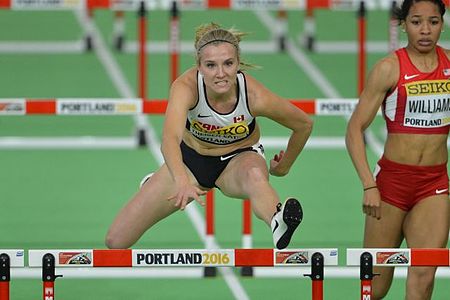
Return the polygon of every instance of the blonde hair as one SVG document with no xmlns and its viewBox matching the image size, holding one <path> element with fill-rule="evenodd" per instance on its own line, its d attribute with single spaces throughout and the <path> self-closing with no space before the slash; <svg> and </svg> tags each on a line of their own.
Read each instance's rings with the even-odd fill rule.
<svg viewBox="0 0 450 300">
<path fill-rule="evenodd" d="M 196 29 L 195 36 L 195 51 L 196 61 L 199 66 L 200 62 L 200 53 L 202 49 L 206 46 L 211 44 L 228 43 L 234 46 L 236 50 L 238 60 L 240 63 L 241 70 L 247 67 L 253 68 L 256 66 L 242 62 L 240 58 L 240 48 L 239 44 L 243 36 L 248 34 L 237 30 L 233 28 L 227 30 L 222 28 L 220 25 L 213 22 L 210 23 L 201 25 Z"/>
</svg>

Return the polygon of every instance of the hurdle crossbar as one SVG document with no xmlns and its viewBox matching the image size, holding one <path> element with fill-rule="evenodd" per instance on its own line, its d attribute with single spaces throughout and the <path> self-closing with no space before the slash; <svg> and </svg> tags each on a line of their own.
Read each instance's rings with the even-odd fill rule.
<svg viewBox="0 0 450 300">
<path fill-rule="evenodd" d="M 58 98 L 40 99 L 18 98 L 0 98 L 0 116 L 9 115 L 126 115 L 149 114 L 164 114 L 168 103 L 166 99 L 150 99 L 144 100 L 140 98 Z M 318 98 L 316 99 L 289 99 L 293 104 L 307 113 L 317 115 L 337 116 L 350 115 L 353 111 L 358 102 L 356 98 L 344 98 L 340 99 L 324 98 Z"/>
<path fill-rule="evenodd" d="M 62 275 L 56 275 L 56 267 L 98 267 L 103 268 L 116 267 L 147 267 L 162 266 L 169 267 L 178 266 L 183 267 L 187 266 L 226 267 L 261 266 L 280 266 L 307 265 L 311 266 L 311 274 L 306 275 L 312 278 L 312 300 L 323 300 L 323 271 L 324 265 L 337 265 L 338 259 L 338 249 L 287 249 L 283 250 L 265 249 L 158 249 L 151 250 L 139 249 L 99 250 L 81 249 L 83 250 L 29 250 L 29 267 L 42 267 L 43 293 L 43 299 L 54 299 L 54 285 L 56 277 L 62 277 Z"/>
<path fill-rule="evenodd" d="M 140 0 L 128 1 L 94 0 L 82 0 L 54 2 L 50 2 L 34 0 L 27 1 L 13 0 L 0 0 L 0 9 L 19 10 L 59 10 L 94 9 L 108 9 L 116 11 L 134 11 L 142 1 L 146 6 L 153 10 L 163 9 L 168 10 L 173 0 L 159 1 Z M 305 0 L 301 0 L 296 3 L 286 3 L 267 0 L 265 1 L 244 1 L 222 0 L 208 0 L 206 1 L 176 1 L 183 10 L 227 9 L 240 10 L 259 9 L 263 10 L 287 8 L 294 10 L 303 10 L 305 7 Z"/>
<path fill-rule="evenodd" d="M 0 300 L 9 300 L 10 292 L 10 287 L 9 285 L 11 277 L 11 268 L 24 267 L 24 249 L 8 249 L 6 250 L 0 250 Z"/>
<path fill-rule="evenodd" d="M 450 249 L 436 248 L 417 248 L 413 249 L 391 248 L 378 248 L 373 249 L 347 249 L 347 264 L 352 266 L 359 265 L 360 269 L 360 279 L 361 283 L 360 294 L 360 299 L 372 299 L 372 282 L 374 275 L 373 270 L 373 266 L 388 267 L 400 266 L 407 267 L 413 266 L 418 267 L 430 266 L 428 267 L 450 266 Z"/>
<path fill-rule="evenodd" d="M 79 250 L 29 250 L 29 267 L 42 267 L 42 257 L 49 253 L 55 256 L 55 267 L 154 267 L 169 266 L 173 267 L 200 266 L 231 267 L 254 266 L 271 266 L 276 267 L 281 266 L 286 267 L 303 265 L 307 266 L 311 265 L 311 258 L 314 253 L 319 252 L 324 256 L 324 265 L 337 265 L 338 253 L 337 249 L 287 249 L 283 250 L 269 249 L 153 249 L 149 250 L 143 249 L 83 249 Z"/>
<path fill-rule="evenodd" d="M 436 266 L 434 267 L 443 266 L 450 267 L 450 250 L 443 248 L 381 248 L 366 249 L 362 248 L 357 248 L 353 249 L 347 249 L 347 266 L 360 266 L 360 256 L 365 252 L 370 253 L 374 259 L 372 264 L 375 266 L 391 266 L 389 267 L 398 266 Z"/>
</svg>

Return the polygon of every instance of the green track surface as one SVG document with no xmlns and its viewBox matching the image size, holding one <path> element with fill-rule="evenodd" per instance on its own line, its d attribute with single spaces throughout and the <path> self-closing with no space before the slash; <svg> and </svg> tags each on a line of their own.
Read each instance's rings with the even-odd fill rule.
<svg viewBox="0 0 450 300">
<path fill-rule="evenodd" d="M 0 150 L 0 248 L 47 249 L 104 248 L 104 236 L 116 213 L 136 191 L 140 178 L 158 167 L 158 162 L 146 148 L 130 150 Z M 345 249 L 361 247 L 364 217 L 361 211 L 361 186 L 345 149 L 305 149 L 287 177 L 270 179 L 282 199 L 294 195 L 301 200 L 305 214 L 304 221 L 292 241 L 291 248 L 315 248 L 336 247 L 340 250 L 339 265 L 345 266 Z M 2 54 L 0 58 L 0 98 L 65 98 L 69 97 L 104 98 L 118 98 L 120 94 L 95 53 L 79 54 Z M 57 300 L 104 299 L 233 299 L 233 294 L 220 274 L 217 278 L 199 279 L 100 279 L 96 280 L 58 279 L 56 287 Z M 1 116 L 0 121 L 0 136 L 45 137 L 103 136 L 120 137 L 134 134 L 134 120 L 130 117 Z M 0 41 L 73 41 L 83 38 L 82 29 L 72 12 L 17 12 L 0 10 Z M 249 72 L 275 92 L 287 98 L 325 98 L 323 92 L 293 60 L 287 53 L 263 54 L 242 53 L 245 60 L 263 68 Z M 133 248 L 205 248 L 185 212 L 177 212 L 146 233 Z M 212 21 L 249 32 L 248 40 L 269 40 L 270 34 L 252 11 L 210 11 L 206 12 L 183 12 L 181 22 L 181 40 L 192 40 L 195 27 L 204 22 Z M 243 278 L 235 271 L 241 284 L 251 299 L 311 299 L 311 283 L 300 274 L 297 278 Z M 325 54 L 309 53 L 304 50 L 307 56 L 322 72 L 344 98 L 355 98 L 357 78 L 355 54 Z M 241 201 L 227 198 L 216 191 L 216 240 L 222 248 L 241 248 Z M 317 39 L 322 40 L 355 40 L 355 12 L 317 11 Z M 169 71 L 168 55 L 150 54 L 148 58 L 148 86 L 150 98 L 167 98 Z M 347 300 L 359 298 L 359 279 L 326 279 L 324 285 L 325 299 Z M 313 137 L 329 136 L 344 137 L 346 121 L 341 117 L 315 117 Z M 42 289 L 40 280 L 13 280 L 11 284 L 11 299 L 39 299 Z M 120 53 L 110 48 L 111 52 L 131 87 L 137 87 L 137 55 Z M 168 12 L 155 11 L 149 13 L 149 39 L 161 41 L 168 38 Z M 370 12 L 368 23 L 368 39 L 384 41 L 387 37 L 387 12 Z M 264 223 L 253 217 L 254 248 L 272 248 L 271 233 Z M 107 44 L 111 46 L 113 15 L 106 11 L 97 11 L 94 20 Z M 303 12 L 289 12 L 290 38 L 297 39 L 303 29 Z M 264 135 L 285 137 L 290 133 L 273 122 L 260 119 Z M 449 279 L 438 279 L 435 287 L 434 300 L 450 300 Z M 136 13 L 126 13 L 126 40 L 136 39 Z M 404 279 L 396 279 L 387 300 L 404 298 Z M 160 138 L 164 116 L 148 116 Z M 180 56 L 183 71 L 194 64 L 192 55 L 186 54 Z M 377 119 L 371 127 L 379 138 L 383 137 L 383 122 Z M 371 54 L 368 58 L 369 68 L 383 55 Z M 369 161 L 373 167 L 378 157 L 369 150 Z M 272 157 L 278 149 L 267 149 L 266 158 Z M 441 38 L 448 41 L 450 36 L 447 30 Z"/>
</svg>

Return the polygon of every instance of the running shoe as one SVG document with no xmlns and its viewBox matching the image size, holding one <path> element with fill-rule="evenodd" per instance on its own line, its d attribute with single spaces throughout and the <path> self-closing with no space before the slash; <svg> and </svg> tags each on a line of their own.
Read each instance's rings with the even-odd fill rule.
<svg viewBox="0 0 450 300">
<path fill-rule="evenodd" d="M 273 237 L 274 244 L 277 249 L 282 249 L 286 248 L 289 244 L 292 236 L 294 232 L 301 222 L 303 217 L 303 213 L 302 208 L 300 203 L 297 199 L 293 198 L 288 198 L 283 205 L 280 202 L 277 206 L 277 211 L 274 215 L 271 222 L 271 226 Z"/>
</svg>

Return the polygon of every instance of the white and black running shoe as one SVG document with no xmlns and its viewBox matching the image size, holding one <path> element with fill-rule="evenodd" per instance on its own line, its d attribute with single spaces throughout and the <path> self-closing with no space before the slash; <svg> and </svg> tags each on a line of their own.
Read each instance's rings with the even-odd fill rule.
<svg viewBox="0 0 450 300">
<path fill-rule="evenodd" d="M 274 244 L 277 249 L 282 249 L 286 248 L 289 244 L 292 236 L 294 232 L 301 222 L 303 217 L 303 213 L 302 208 L 300 203 L 297 199 L 293 198 L 288 198 L 283 205 L 280 202 L 277 206 L 277 211 L 274 215 L 271 222 L 271 226 L 273 237 Z"/>
</svg>

